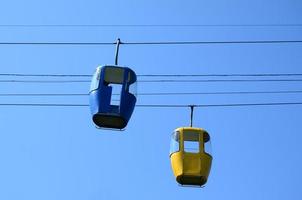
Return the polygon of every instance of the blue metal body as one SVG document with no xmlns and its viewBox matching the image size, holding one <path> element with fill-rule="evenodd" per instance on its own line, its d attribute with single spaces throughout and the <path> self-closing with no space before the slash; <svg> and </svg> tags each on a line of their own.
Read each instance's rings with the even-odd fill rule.
<svg viewBox="0 0 302 200">
<path fill-rule="evenodd" d="M 90 100 L 90 108 L 92 116 L 92 119 L 96 126 L 103 128 L 121 129 L 125 128 L 134 110 L 136 102 L 136 98 L 135 94 L 129 92 L 130 87 L 133 87 L 137 80 L 136 75 L 131 69 L 126 67 L 112 66 L 103 66 L 97 68 L 95 73 L 92 79 L 90 93 L 89 92 Z M 120 97 L 120 99 L 118 99 L 119 103 L 114 105 L 112 103 L 112 84 L 118 85 L 122 86 L 119 94 L 116 95 Z"/>
</svg>

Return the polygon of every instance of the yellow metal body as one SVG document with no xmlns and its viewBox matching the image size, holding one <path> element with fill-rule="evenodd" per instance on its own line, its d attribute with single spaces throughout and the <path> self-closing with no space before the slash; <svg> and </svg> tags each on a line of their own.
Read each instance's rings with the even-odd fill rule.
<svg viewBox="0 0 302 200">
<path fill-rule="evenodd" d="M 175 130 L 179 135 L 179 151 L 174 152 L 170 154 L 170 157 L 172 169 L 177 182 L 182 185 L 196 185 L 200 186 L 204 185 L 207 181 L 210 172 L 212 160 L 212 156 L 205 152 L 204 145 L 205 142 L 210 139 L 208 133 L 204 130 L 199 128 L 189 127 L 182 127 Z M 186 152 L 184 147 L 185 141 L 193 141 L 198 142 L 199 146 L 199 150 L 196 152 Z M 195 139 L 191 137 L 195 134 Z M 192 136 L 188 137 L 188 133 Z"/>
</svg>

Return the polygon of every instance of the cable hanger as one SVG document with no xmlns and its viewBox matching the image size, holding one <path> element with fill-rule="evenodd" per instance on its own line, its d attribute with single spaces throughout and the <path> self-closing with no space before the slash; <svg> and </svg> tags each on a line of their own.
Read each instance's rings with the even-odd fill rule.
<svg viewBox="0 0 302 200">
<path fill-rule="evenodd" d="M 119 49 L 121 43 L 122 45 L 120 38 L 118 38 L 116 42 L 116 46 L 115 61 L 115 65 L 118 65 L 118 61 Z"/>
<path fill-rule="evenodd" d="M 195 105 L 189 105 L 190 109 L 190 127 L 194 126 L 193 125 L 193 114 Z"/>
</svg>

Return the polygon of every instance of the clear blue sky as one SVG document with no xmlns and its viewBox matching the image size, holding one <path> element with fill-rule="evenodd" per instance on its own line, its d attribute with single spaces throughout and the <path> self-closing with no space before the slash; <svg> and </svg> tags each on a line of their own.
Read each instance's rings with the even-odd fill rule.
<svg viewBox="0 0 302 200">
<path fill-rule="evenodd" d="M 301 182 L 302 176 L 301 116 L 302 106 L 252 107 L 202 108 L 196 109 L 194 125 L 208 130 L 212 138 L 213 162 L 211 173 L 206 187 L 202 189 L 178 187 L 170 169 L 169 152 L 170 135 L 175 128 L 189 124 L 189 109 L 161 108 L 136 108 L 125 132 L 114 132 L 95 129 L 91 121 L 89 108 L 39 107 L 0 107 L 0 200 L 52 200 L 147 199 L 230 199 L 234 200 L 287 199 L 298 200 L 302 198 Z M 51 0 L 47 1 L 30 0 L 24 1 L 11 0 L 0 2 L 0 25 L 25 24 L 287 24 L 302 23 L 302 2 L 298 0 L 258 0 L 250 1 L 246 0 L 144 1 Z M 138 74 L 201 74 L 250 73 L 302 73 L 302 44 L 238 44 L 232 45 L 160 46 L 121 46 L 119 64 L 131 67 Z M 116 27 L 53 27 L 49 28 L 0 27 L 0 42 L 114 42 L 118 36 L 125 42 L 148 41 L 218 41 L 241 40 L 302 40 L 302 27 Z M 0 73 L 69 74 L 91 74 L 99 64 L 114 64 L 114 46 L 7 46 L 1 45 Z M 141 83 L 138 87 L 138 92 L 187 92 L 289 90 L 302 90 L 301 82 L 276 82 L 272 83 L 215 83 L 153 84 Z M 139 96 L 138 104 L 212 104 L 229 103 L 288 102 L 301 101 L 302 94 L 223 95 L 146 97 Z M 0 93 L 85 93 L 90 89 L 88 83 L 42 84 L 0 83 Z M 88 103 L 88 97 L 1 97 L 0 103 Z"/>
</svg>

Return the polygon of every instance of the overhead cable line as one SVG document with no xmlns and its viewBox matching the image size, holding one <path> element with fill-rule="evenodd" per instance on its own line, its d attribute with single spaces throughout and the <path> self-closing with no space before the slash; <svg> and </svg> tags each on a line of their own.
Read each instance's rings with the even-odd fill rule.
<svg viewBox="0 0 302 200">
<path fill-rule="evenodd" d="M 139 74 L 136 76 L 141 77 L 264 77 L 291 76 L 302 76 L 302 73 L 261 73 L 255 74 L 257 73 L 245 74 L 235 74 L 229 73 L 231 74 Z M 92 77 L 92 75 L 88 74 L 38 74 L 12 73 L 0 73 L 0 76 L 6 76 L 27 77 Z"/>
<path fill-rule="evenodd" d="M 165 96 L 184 95 L 232 95 L 259 94 L 297 94 L 302 93 L 302 90 L 296 90 L 292 91 L 288 90 L 290 91 L 236 91 L 216 92 L 159 92 L 141 93 L 137 93 L 138 96 Z M 87 96 L 90 94 L 86 93 L 0 93 L 0 96 Z M 119 96 L 121 94 L 111 94 L 115 96 Z"/>
<path fill-rule="evenodd" d="M 219 44 L 280 44 L 285 43 L 283 44 L 290 43 L 302 43 L 302 40 L 250 40 L 243 40 L 239 41 L 165 41 L 143 42 L 120 42 L 120 45 L 200 45 Z M 55 46 L 59 45 L 64 46 L 91 46 L 112 45 L 116 45 L 116 42 L 3 42 L 0 42 L 0 45 L 50 45 Z"/>
<path fill-rule="evenodd" d="M 129 42 L 123 43 L 121 44 L 130 45 L 193 45 L 212 44 L 265 44 L 284 43 L 302 43 L 302 40 L 257 40 L 251 41 L 245 40 L 247 41 L 172 41 L 150 42 Z"/>
<path fill-rule="evenodd" d="M 0 96 L 87 96 L 90 94 L 86 93 L 4 93 L 0 94 Z M 112 94 L 115 95 L 120 95 L 118 94 Z"/>
<path fill-rule="evenodd" d="M 223 104 L 197 104 L 193 105 L 195 107 L 236 107 L 257 106 L 271 106 L 298 105 L 302 105 L 302 102 L 270 102 L 266 103 L 243 103 Z M 90 105 L 88 104 L 70 104 L 44 103 L 0 103 L 0 106 L 19 106 L 40 107 L 87 107 Z M 138 104 L 140 105 L 136 105 L 136 107 L 151 108 L 181 108 L 188 107 L 192 106 L 192 105 L 178 104 Z"/>
<path fill-rule="evenodd" d="M 92 81 L 89 80 L 0 80 L 0 83 L 88 83 Z"/>
<path fill-rule="evenodd" d="M 136 76 L 145 77 L 242 77 L 255 77 L 260 76 L 258 77 L 271 76 L 302 76 L 302 73 L 264 73 L 262 74 L 258 73 L 260 74 L 146 74 L 138 75 Z"/>
<path fill-rule="evenodd" d="M 87 28 L 96 28 L 117 27 L 130 27 L 134 28 L 141 27 L 161 27 L 161 28 L 165 27 L 169 28 L 170 27 L 178 27 L 182 28 L 193 27 L 301 27 L 302 25 L 302 24 L 298 23 L 268 23 L 266 24 L 0 24 L 0 27 L 12 27 L 12 28 L 16 27 L 25 28 L 66 28 L 64 27 L 71 28 L 76 27 Z"/>
<path fill-rule="evenodd" d="M 109 45 L 114 45 L 117 43 L 111 42 L 0 42 L 0 45 L 50 45 L 54 46 L 59 45 L 65 46 L 64 45 L 74 46 L 72 45 L 91 46 Z"/>
<path fill-rule="evenodd" d="M 92 77 L 92 75 L 84 74 L 33 74 L 17 73 L 0 73 L 0 76 L 8 76 L 25 77 Z"/>
<path fill-rule="evenodd" d="M 138 80 L 138 82 L 151 83 L 183 83 L 187 82 L 191 83 L 194 82 L 298 82 L 302 81 L 302 79 L 220 79 L 196 80 L 188 80 L 190 79 L 182 80 L 167 80 L 161 79 L 163 80 Z"/>
<path fill-rule="evenodd" d="M 180 95 L 225 95 L 250 94 L 289 94 L 302 93 L 302 89 L 301 91 L 297 90 L 298 91 L 236 91 L 218 92 L 177 92 L 155 93 L 139 93 L 136 95 L 143 96 L 161 96 Z"/>
<path fill-rule="evenodd" d="M 184 80 L 180 80 L 174 79 L 176 80 L 169 80 L 164 79 L 160 80 L 139 80 L 136 82 L 141 83 L 192 83 L 211 82 L 301 82 L 302 80 L 302 79 L 217 79 L 197 80 L 188 80 L 190 79 Z M 0 80 L 0 83 L 89 83 L 92 81 L 88 80 Z"/>
<path fill-rule="evenodd" d="M 155 105 L 149 104 L 145 104 L 137 105 L 137 107 L 162 108 L 168 108 L 187 107 L 192 107 L 190 106 L 199 107 L 232 107 L 251 106 L 268 106 L 287 105 L 302 105 L 302 102 L 277 102 L 273 103 L 244 103 L 218 104 L 196 104 L 192 105 L 172 104 L 153 104 Z"/>
</svg>

